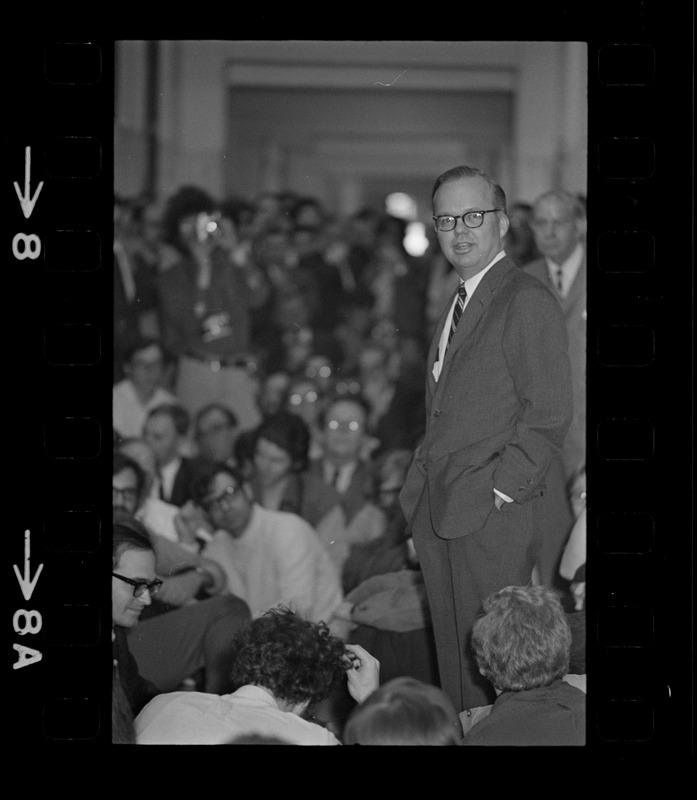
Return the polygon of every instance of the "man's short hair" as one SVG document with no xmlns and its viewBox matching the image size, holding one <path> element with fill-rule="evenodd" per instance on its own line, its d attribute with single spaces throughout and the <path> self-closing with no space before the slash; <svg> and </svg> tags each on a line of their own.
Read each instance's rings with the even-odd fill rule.
<svg viewBox="0 0 697 800">
<path fill-rule="evenodd" d="M 460 725 L 457 714 L 450 701 L 440 688 L 408 676 L 395 678 L 382 685 L 350 713 L 343 731 L 343 744 L 380 745 L 459 745 L 461 740 Z"/>
<path fill-rule="evenodd" d="M 234 661 L 232 667 L 231 676 L 234 687 L 250 684 L 260 685 L 273 693 L 276 698 L 291 703 L 308 703 L 312 706 L 328 698 L 345 677 L 347 669 L 352 665 L 343 641 L 332 634 L 325 622 L 314 622 L 304 619 L 287 606 L 279 605 L 244 626 L 233 638 Z"/>
<path fill-rule="evenodd" d="M 547 686 L 562 678 L 568 672 L 571 642 L 571 631 L 559 599 L 555 593 L 543 586 L 508 586 L 488 596 L 483 603 L 484 614 L 475 622 L 472 632 L 472 644 L 481 673 L 500 691 L 520 691 Z"/>
<path fill-rule="evenodd" d="M 199 428 L 201 420 L 208 414 L 213 411 L 219 411 L 225 418 L 230 427 L 236 427 L 239 423 L 237 416 L 228 406 L 218 402 L 212 402 L 200 408 L 195 417 L 194 429 L 197 436 L 199 435 Z"/>
<path fill-rule="evenodd" d="M 197 470 L 197 476 L 192 485 L 192 494 L 194 501 L 198 504 L 203 506 L 207 497 L 210 493 L 211 485 L 216 476 L 220 474 L 226 474 L 235 481 L 236 485 L 241 487 L 246 483 L 245 478 L 240 469 L 236 466 L 225 463 L 206 463 L 200 465 L 200 469 Z"/>
<path fill-rule="evenodd" d="M 579 196 L 565 190 L 559 189 L 553 189 L 544 192 L 536 198 L 533 204 L 533 210 L 541 201 L 552 200 L 556 200 L 561 204 L 566 207 L 575 219 L 582 220 L 586 218 L 586 210 L 585 205 Z"/>
<path fill-rule="evenodd" d="M 190 420 L 189 414 L 184 407 L 176 403 L 163 403 L 150 410 L 146 418 L 146 422 L 152 418 L 158 416 L 168 416 L 173 422 L 175 429 L 180 436 L 185 436 L 189 428 Z"/>
<path fill-rule="evenodd" d="M 133 471 L 136 477 L 136 486 L 138 497 L 141 498 L 146 482 L 146 475 L 138 463 L 130 457 L 119 451 L 113 452 L 113 461 L 112 476 L 115 476 L 124 470 L 129 469 Z"/>
<path fill-rule="evenodd" d="M 489 184 L 492 192 L 492 202 L 494 207 L 507 214 L 507 203 L 505 193 L 501 186 L 497 183 L 487 174 L 480 169 L 464 165 L 461 165 L 450 169 L 443 173 L 435 180 L 432 192 L 432 203 L 438 190 L 446 182 L 464 178 L 481 177 Z"/>
<path fill-rule="evenodd" d="M 159 349 L 165 364 L 171 360 L 170 355 L 160 339 L 156 337 L 138 337 L 131 341 L 124 351 L 124 363 L 130 363 L 136 354 L 153 346 Z"/>
<path fill-rule="evenodd" d="M 309 454 L 311 434 L 308 425 L 299 415 L 284 410 L 276 413 L 264 420 L 256 429 L 256 441 L 263 437 L 288 453 L 291 459 L 293 471 L 302 471 L 307 468 L 309 461 Z"/>
<path fill-rule="evenodd" d="M 112 568 L 116 568 L 123 552 L 131 549 L 154 552 L 154 548 L 145 526 L 128 513 L 119 511 L 113 514 Z"/>
</svg>

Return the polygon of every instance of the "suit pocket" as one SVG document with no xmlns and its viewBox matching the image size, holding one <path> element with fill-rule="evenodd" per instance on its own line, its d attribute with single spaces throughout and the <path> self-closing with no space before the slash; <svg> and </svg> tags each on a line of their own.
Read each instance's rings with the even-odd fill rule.
<svg viewBox="0 0 697 800">
<path fill-rule="evenodd" d="M 493 487 L 493 476 L 496 465 L 496 454 L 483 465 L 476 467 L 469 465 L 463 468 L 452 465 L 443 472 L 441 476 L 429 474 L 429 480 L 431 519 L 436 534 L 442 538 L 457 538 L 471 534 L 485 527 L 490 514 L 495 511 Z"/>
</svg>

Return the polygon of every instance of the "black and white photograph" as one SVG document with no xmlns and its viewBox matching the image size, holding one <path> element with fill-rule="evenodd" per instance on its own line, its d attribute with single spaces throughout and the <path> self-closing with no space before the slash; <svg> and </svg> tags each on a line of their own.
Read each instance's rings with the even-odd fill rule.
<svg viewBox="0 0 697 800">
<path fill-rule="evenodd" d="M 572 754 L 618 756 L 672 746 L 693 697 L 683 686 L 692 639 L 671 639 L 666 587 L 690 594 L 689 537 L 667 550 L 672 493 L 692 495 L 688 451 L 668 473 L 670 441 L 689 409 L 685 381 L 672 391 L 665 354 L 686 346 L 672 321 L 689 329 L 691 273 L 680 290 L 659 280 L 665 218 L 685 212 L 664 191 L 666 134 L 637 111 L 645 102 L 663 110 L 657 49 L 643 21 L 630 35 L 590 35 L 588 26 L 560 26 L 558 35 L 456 38 L 130 38 L 38 44 L 25 82 L 46 83 L 45 111 L 12 129 L 5 148 L 12 211 L 8 241 L 23 291 L 35 291 L 43 323 L 30 333 L 21 375 L 41 351 L 43 373 L 28 378 L 43 424 L 31 437 L 46 498 L 25 508 L 12 529 L 12 676 L 43 722 L 30 735 L 53 742 L 101 742 L 111 746 L 237 744 L 366 746 L 498 746 L 516 754 L 554 746 Z M 668 257 L 691 260 L 676 235 Z M 679 754 L 692 753 L 692 734 L 680 738 Z M 661 388 L 677 397 L 672 416 Z M 111 538 L 111 592 L 105 579 Z M 112 461 L 112 505 L 105 473 Z"/>
</svg>

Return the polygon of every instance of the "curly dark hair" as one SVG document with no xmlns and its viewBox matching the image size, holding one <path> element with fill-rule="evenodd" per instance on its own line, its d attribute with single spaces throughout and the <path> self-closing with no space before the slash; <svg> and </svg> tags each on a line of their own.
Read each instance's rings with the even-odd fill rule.
<svg viewBox="0 0 697 800">
<path fill-rule="evenodd" d="M 310 707 L 328 698 L 343 678 L 351 663 L 343 641 L 330 633 L 327 623 L 305 620 L 287 606 L 281 605 L 271 609 L 249 623 L 234 636 L 235 657 L 231 674 L 233 684 L 237 687 L 250 684 L 262 686 L 272 692 L 277 699 L 292 703 L 309 702 Z"/>
</svg>

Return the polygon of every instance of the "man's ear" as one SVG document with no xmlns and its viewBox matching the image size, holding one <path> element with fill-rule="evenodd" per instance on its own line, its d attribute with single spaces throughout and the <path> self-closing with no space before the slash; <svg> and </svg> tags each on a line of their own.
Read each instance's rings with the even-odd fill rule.
<svg viewBox="0 0 697 800">
<path fill-rule="evenodd" d="M 510 227 L 510 222 L 508 216 L 503 212 L 498 212 L 497 214 L 499 221 L 500 235 L 503 240 Z"/>
</svg>

